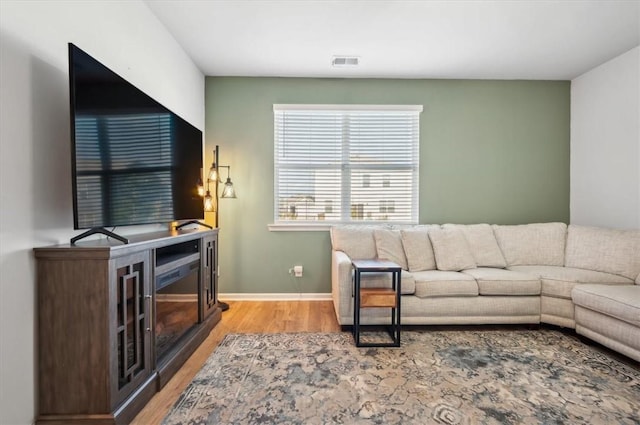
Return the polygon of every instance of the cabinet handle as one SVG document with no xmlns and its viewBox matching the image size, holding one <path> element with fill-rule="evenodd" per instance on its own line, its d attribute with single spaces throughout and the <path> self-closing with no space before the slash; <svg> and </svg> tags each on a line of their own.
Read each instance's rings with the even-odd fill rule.
<svg viewBox="0 0 640 425">
<path fill-rule="evenodd" d="M 152 295 L 148 294 L 144 296 L 145 300 L 147 303 L 147 307 L 145 315 L 149 323 L 151 319 L 151 303 Z M 146 328 L 146 332 L 151 332 L 151 328 L 150 326 Z"/>
</svg>

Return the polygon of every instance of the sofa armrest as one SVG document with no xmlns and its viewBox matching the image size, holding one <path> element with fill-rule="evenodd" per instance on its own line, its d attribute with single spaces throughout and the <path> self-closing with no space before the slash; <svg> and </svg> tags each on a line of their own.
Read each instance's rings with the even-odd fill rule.
<svg viewBox="0 0 640 425">
<path fill-rule="evenodd" d="M 351 307 L 353 294 L 352 271 L 352 267 L 351 258 L 345 252 L 334 250 L 332 252 L 332 297 L 337 318 L 339 323 L 342 324 L 340 318 L 351 315 Z"/>
</svg>

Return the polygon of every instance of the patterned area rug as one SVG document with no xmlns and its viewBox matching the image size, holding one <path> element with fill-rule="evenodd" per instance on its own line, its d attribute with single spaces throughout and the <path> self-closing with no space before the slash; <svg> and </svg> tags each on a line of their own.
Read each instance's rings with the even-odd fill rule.
<svg viewBox="0 0 640 425">
<path fill-rule="evenodd" d="M 508 330 L 404 331 L 401 348 L 356 348 L 349 333 L 319 334 L 293 334 L 227 335 L 163 421 L 165 425 L 192 424 L 537 424 L 640 424 L 640 370 L 612 358 L 570 336 L 554 330 Z"/>
</svg>

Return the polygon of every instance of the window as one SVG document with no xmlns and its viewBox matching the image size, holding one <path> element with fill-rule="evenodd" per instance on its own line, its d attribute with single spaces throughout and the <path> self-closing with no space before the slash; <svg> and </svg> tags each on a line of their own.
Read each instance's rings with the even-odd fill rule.
<svg viewBox="0 0 640 425">
<path fill-rule="evenodd" d="M 418 223 L 419 119 L 422 106 L 372 105 L 274 105 L 275 185 L 275 225 L 287 226 L 363 222 Z"/>
<path fill-rule="evenodd" d="M 395 209 L 394 200 L 380 200 L 380 212 L 383 213 L 390 213 L 395 212 Z"/>
</svg>

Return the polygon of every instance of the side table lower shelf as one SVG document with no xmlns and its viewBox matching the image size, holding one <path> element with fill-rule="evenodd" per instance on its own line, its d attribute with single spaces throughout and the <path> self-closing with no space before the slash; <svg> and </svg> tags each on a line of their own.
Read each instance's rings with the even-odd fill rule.
<svg viewBox="0 0 640 425">
<path fill-rule="evenodd" d="M 401 320 L 401 300 L 400 296 L 401 274 L 401 267 L 392 262 L 383 260 L 353 260 L 352 265 L 354 269 L 354 318 L 353 333 L 356 347 L 400 347 Z M 375 325 L 360 325 L 360 313 L 362 308 L 391 308 L 391 325 L 385 325 L 392 340 L 391 342 L 361 342 L 361 328 L 379 326 Z M 361 273 L 391 273 L 391 288 L 361 288 Z"/>
</svg>

